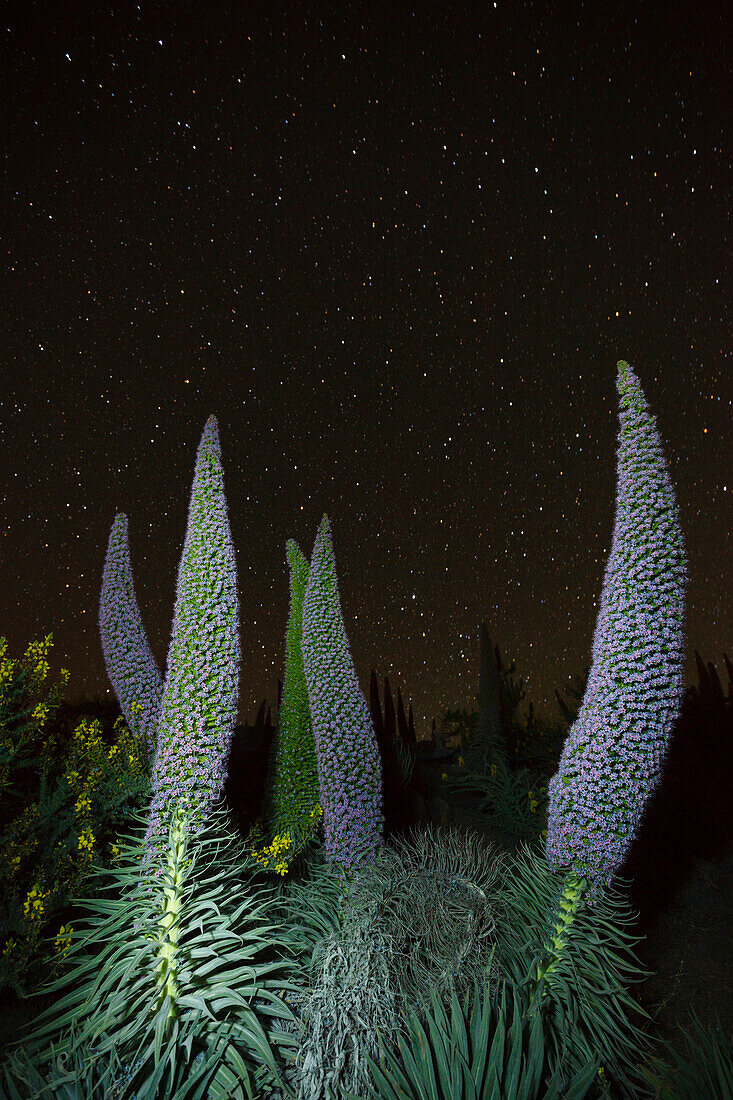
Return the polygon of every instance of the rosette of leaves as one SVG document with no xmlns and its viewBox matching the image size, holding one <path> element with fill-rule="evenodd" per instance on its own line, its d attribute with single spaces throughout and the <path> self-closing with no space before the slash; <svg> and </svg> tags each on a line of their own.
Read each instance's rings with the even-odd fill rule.
<svg viewBox="0 0 733 1100">
<path fill-rule="evenodd" d="M 70 1066 L 98 1075 L 94 1086 L 102 1095 L 124 1076 L 127 1081 L 125 1094 L 138 1100 L 210 1098 L 214 1100 L 255 1100 L 283 1083 L 282 1071 L 296 1039 L 286 1028 L 296 1020 L 282 998 L 293 987 L 292 938 L 288 930 L 270 919 L 276 892 L 243 875 L 244 847 L 227 822 L 226 810 L 217 806 L 194 838 L 178 815 L 173 815 L 161 863 L 143 861 L 145 816 L 137 814 L 135 830 L 120 841 L 121 853 L 112 871 L 96 870 L 102 881 L 97 896 L 84 900 L 85 916 L 76 923 L 62 976 L 37 991 L 54 995 L 54 1004 L 41 1014 L 11 1052 L 3 1069 L 2 1088 L 11 1097 L 63 1097 Z"/>
<path fill-rule="evenodd" d="M 399 991 L 402 1004 L 413 1005 L 428 998 L 431 988 L 448 997 L 452 991 L 467 993 L 476 977 L 486 981 L 497 976 L 496 937 L 503 854 L 485 838 L 474 832 L 428 823 L 389 838 L 372 865 L 365 868 L 349 882 L 344 902 L 344 924 L 361 927 L 387 937 L 391 945 L 388 957 L 392 982 Z"/>
<path fill-rule="evenodd" d="M 499 859 L 480 836 L 432 827 L 388 839 L 374 863 L 357 874 L 335 873 L 336 864 L 314 868 L 301 883 L 285 884 L 280 904 L 290 923 L 299 929 L 302 976 L 298 1009 L 302 1024 L 294 1085 L 299 1100 L 321 1100 L 364 1089 L 370 1079 L 366 1055 L 379 1056 L 379 1042 L 401 1031 L 403 1006 L 417 1004 L 434 989 L 447 999 L 454 990 L 467 991 L 476 976 L 488 984 L 496 980 L 494 899 Z"/>
<path fill-rule="evenodd" d="M 497 929 L 498 956 L 505 976 L 527 990 L 531 1013 L 540 1013 L 545 1021 L 545 1036 L 551 1067 L 563 1064 L 575 1071 L 601 1053 L 605 1075 L 622 1096 L 637 1100 L 645 1083 L 639 1069 L 653 1046 L 645 1029 L 652 1020 L 628 992 L 628 987 L 649 977 L 639 966 L 631 948 L 639 940 L 626 931 L 635 921 L 626 896 L 610 887 L 592 908 L 583 903 L 583 883 L 552 873 L 540 844 L 524 844 L 511 856 L 502 879 L 499 901 L 502 916 Z"/>
<path fill-rule="evenodd" d="M 448 1010 L 435 990 L 419 1012 L 413 1008 L 405 1013 L 406 1034 L 398 1036 L 396 1047 L 385 1046 L 378 1064 L 369 1054 L 367 1058 L 374 1084 L 367 1085 L 369 1100 L 501 1100 L 582 1100 L 595 1094 L 600 1064 L 596 1057 L 574 1073 L 561 1065 L 552 1070 L 548 1064 L 541 1018 L 536 1015 L 528 1018 L 521 990 L 506 983 L 496 998 L 476 980 L 472 992 L 462 1003 L 454 991 Z M 365 1100 L 350 1092 L 343 1092 L 344 1100 Z"/>
<path fill-rule="evenodd" d="M 309 564 L 294 540 L 288 540 L 286 547 L 286 556 L 290 571 L 290 608 L 286 638 L 285 671 L 282 698 L 271 753 L 262 812 L 263 824 L 260 838 L 254 831 L 249 840 L 258 846 L 254 857 L 264 866 L 284 875 L 315 834 L 320 824 L 318 765 L 301 649 L 303 602 L 308 582 Z M 259 847 L 265 834 L 271 839 L 270 844 Z"/>
</svg>

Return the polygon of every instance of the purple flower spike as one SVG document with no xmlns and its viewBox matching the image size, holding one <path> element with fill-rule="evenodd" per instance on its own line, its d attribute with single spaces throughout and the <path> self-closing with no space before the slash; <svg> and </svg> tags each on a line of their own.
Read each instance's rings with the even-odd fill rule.
<svg viewBox="0 0 733 1100">
<path fill-rule="evenodd" d="M 240 661 L 239 615 L 235 558 L 225 499 L 217 421 L 212 415 L 207 422 L 198 448 L 185 540 L 179 568 L 173 627 L 168 658 L 153 774 L 153 792 L 146 842 L 149 848 L 165 849 L 174 808 L 179 807 L 197 832 L 222 790 L 232 734 L 236 720 Z"/>
<path fill-rule="evenodd" d="M 684 613 L 687 567 L 679 513 L 656 426 L 636 376 L 627 363 L 619 361 L 617 385 L 620 397 L 617 504 L 612 546 L 606 569 L 592 652 L 592 666 L 582 705 L 567 737 L 557 772 L 549 783 L 547 854 L 552 870 L 571 869 L 587 883 L 586 901 L 593 905 L 621 867 L 639 827 L 646 803 L 659 783 L 670 734 L 679 712 L 683 690 Z"/>
<path fill-rule="evenodd" d="M 368 706 L 360 687 L 349 649 L 338 593 L 334 556 L 328 518 L 324 515 L 316 537 L 304 603 L 301 647 L 316 749 L 327 858 L 341 864 L 345 870 L 355 870 L 373 861 L 383 842 L 384 819 L 383 814 L 381 760 Z"/>
<path fill-rule="evenodd" d="M 154 757 L 163 690 L 162 677 L 146 637 L 135 593 L 130 560 L 127 517 L 120 512 L 115 518 L 110 533 L 103 574 L 99 613 L 100 636 L 107 672 L 129 728 L 140 736 L 147 749 L 149 760 Z"/>
</svg>

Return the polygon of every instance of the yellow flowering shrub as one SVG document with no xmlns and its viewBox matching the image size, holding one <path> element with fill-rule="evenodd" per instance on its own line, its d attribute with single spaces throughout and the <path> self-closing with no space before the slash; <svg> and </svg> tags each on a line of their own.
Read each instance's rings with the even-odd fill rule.
<svg viewBox="0 0 733 1100">
<path fill-rule="evenodd" d="M 0 791 L 4 795 L 0 812 L 0 831 L 17 812 L 21 803 L 28 800 L 24 783 L 19 781 L 18 774 L 31 767 L 48 765 L 53 748 L 53 740 L 43 740 L 43 727 L 47 720 L 59 708 L 70 673 L 63 668 L 58 682 L 50 687 L 44 687 L 50 668 L 47 658 L 49 650 L 53 643 L 53 636 L 50 632 L 44 639 L 29 644 L 23 657 L 15 661 L 7 656 L 7 639 L 0 635 Z"/>
<path fill-rule="evenodd" d="M 68 918 L 69 900 L 78 894 L 94 863 L 111 861 L 120 849 L 113 843 L 130 809 L 143 807 L 151 796 L 146 747 L 119 717 L 109 738 L 97 719 L 83 718 L 70 734 L 58 725 L 44 731 L 54 707 L 61 702 L 59 689 L 69 677 L 63 669 L 62 682 L 40 699 L 32 697 L 49 677 L 48 649 L 53 636 L 49 634 L 43 642 L 30 645 L 22 662 L 8 659 L 6 639 L 0 637 L 0 789 L 20 767 L 25 786 L 13 783 L 13 799 L 0 799 L 0 946 L 0 990 L 7 984 L 23 994 L 48 968 L 60 964 L 66 953 L 62 921 Z M 61 940 L 54 951 L 52 938 L 58 926 Z"/>
</svg>

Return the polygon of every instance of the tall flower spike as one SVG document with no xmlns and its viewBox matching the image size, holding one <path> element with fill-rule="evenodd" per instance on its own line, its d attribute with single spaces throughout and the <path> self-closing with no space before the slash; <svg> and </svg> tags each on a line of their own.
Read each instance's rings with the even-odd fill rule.
<svg viewBox="0 0 733 1100">
<path fill-rule="evenodd" d="M 592 905 L 620 868 L 640 825 L 645 805 L 659 783 L 670 733 L 679 712 L 683 688 L 684 607 L 687 578 L 686 560 L 678 510 L 656 426 L 634 373 L 627 363 L 619 361 L 617 384 L 620 397 L 617 504 L 612 546 L 606 569 L 593 645 L 591 672 L 578 716 L 568 733 L 557 772 L 549 783 L 547 854 L 552 870 L 571 869 L 587 882 L 586 900 Z"/>
<path fill-rule="evenodd" d="M 139 736 L 146 747 L 150 761 L 155 754 L 157 730 L 162 700 L 163 684 L 162 676 L 148 643 L 135 594 L 130 558 L 127 516 L 119 512 L 115 517 L 110 533 L 104 567 L 99 612 L 100 635 L 107 672 L 128 727 Z"/>
<path fill-rule="evenodd" d="M 233 729 L 236 720 L 240 661 L 239 618 L 235 558 L 225 499 L 218 430 L 215 416 L 208 418 L 198 449 L 185 540 L 179 567 L 174 617 L 153 772 L 153 792 L 146 842 L 149 848 L 165 848 L 174 810 L 179 807 L 188 825 L 197 832 L 222 790 Z"/>
<path fill-rule="evenodd" d="M 315 540 L 303 609 L 302 652 L 316 747 L 327 859 L 340 863 L 346 871 L 372 863 L 383 842 L 384 827 L 381 765 L 378 747 L 367 703 L 360 688 L 349 649 L 339 600 L 334 557 L 328 518 L 324 515 Z"/>
<path fill-rule="evenodd" d="M 290 571 L 290 613 L 287 627 L 284 683 L 276 733 L 274 738 L 263 806 L 263 817 L 270 836 L 288 837 L 291 843 L 282 856 L 282 867 L 286 866 L 305 846 L 316 831 L 319 823 L 318 801 L 319 797 L 318 768 L 301 647 L 303 604 L 309 576 L 308 562 L 293 539 L 286 543 L 286 556 Z"/>
</svg>

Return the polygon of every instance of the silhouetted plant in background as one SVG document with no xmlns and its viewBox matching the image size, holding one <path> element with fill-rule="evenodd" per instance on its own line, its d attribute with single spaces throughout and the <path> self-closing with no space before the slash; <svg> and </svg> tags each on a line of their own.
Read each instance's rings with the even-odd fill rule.
<svg viewBox="0 0 733 1100">
<path fill-rule="evenodd" d="M 680 714 L 672 731 L 661 784 L 650 802 L 638 835 L 625 861 L 622 874 L 631 878 L 630 894 L 641 913 L 641 930 L 646 931 L 689 878 L 697 860 L 722 861 L 733 852 L 733 802 L 729 793 L 733 788 L 733 670 L 726 654 L 723 658 L 728 678 L 728 692 L 724 694 L 715 666 L 710 662 L 706 665 L 695 650 L 699 684 L 688 688 L 683 696 Z"/>
</svg>

